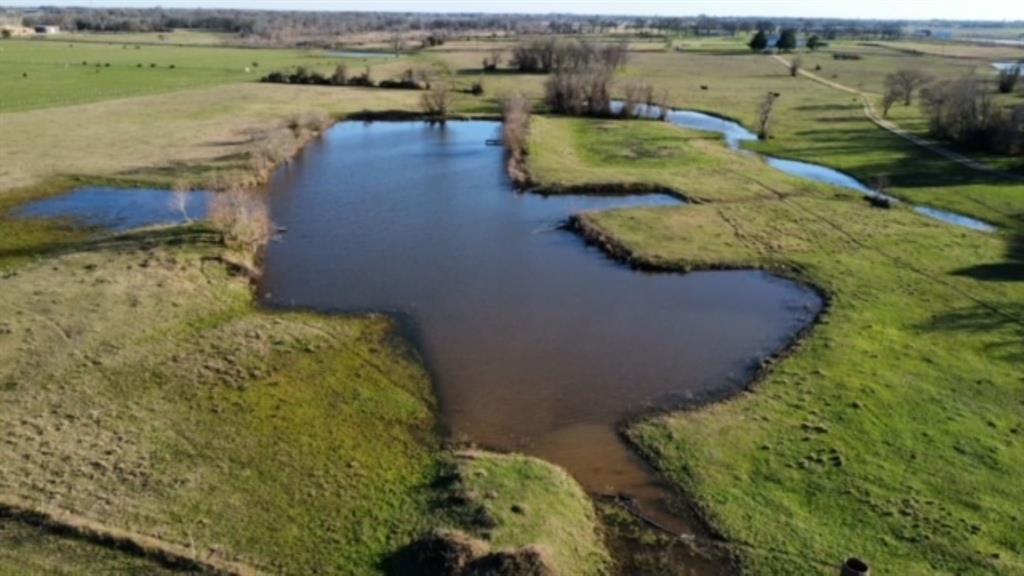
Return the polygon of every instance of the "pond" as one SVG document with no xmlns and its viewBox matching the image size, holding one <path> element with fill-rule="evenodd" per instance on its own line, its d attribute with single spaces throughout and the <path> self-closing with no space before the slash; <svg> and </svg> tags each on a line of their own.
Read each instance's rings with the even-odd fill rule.
<svg viewBox="0 0 1024 576">
<path fill-rule="evenodd" d="M 560 226 L 571 214 L 591 210 L 679 206 L 673 196 L 543 196 L 515 192 L 505 172 L 503 149 L 485 145 L 499 127 L 493 122 L 455 122 L 444 127 L 415 122 L 395 123 L 342 123 L 277 172 L 269 185 L 272 218 L 289 232 L 268 247 L 260 294 L 267 306 L 337 312 L 386 312 L 395 316 L 415 343 L 436 382 L 443 420 L 453 437 L 495 449 L 525 452 L 564 466 L 591 492 L 625 494 L 635 498 L 644 512 L 681 533 L 695 528 L 666 510 L 667 489 L 618 436 L 618 426 L 631 416 L 692 402 L 720 399 L 744 390 L 762 358 L 782 350 L 817 314 L 823 304 L 815 293 L 792 282 L 754 271 L 648 274 L 617 264 Z"/>
<path fill-rule="evenodd" d="M 157 189 L 127 189 L 103 187 L 84 187 L 65 194 L 48 198 L 27 204 L 15 211 L 15 215 L 24 218 L 67 218 L 82 226 L 107 228 L 116 231 L 123 231 L 147 226 L 180 224 L 190 219 L 205 218 L 211 197 L 211 192 L 186 192 L 179 196 L 170 191 Z"/>
</svg>

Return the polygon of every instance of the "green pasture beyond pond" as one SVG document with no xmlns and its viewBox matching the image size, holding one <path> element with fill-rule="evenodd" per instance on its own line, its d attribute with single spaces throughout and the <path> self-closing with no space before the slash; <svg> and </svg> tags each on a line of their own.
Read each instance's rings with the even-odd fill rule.
<svg viewBox="0 0 1024 576">
<path fill-rule="evenodd" d="M 134 43 L 19 40 L 2 40 L 0 44 L 0 113 L 70 105 L 236 82 L 255 82 L 267 72 L 301 66 L 326 72 L 342 62 L 359 67 L 369 64 L 361 59 L 336 58 L 321 50 L 254 49 L 204 46 L 169 46 Z"/>
</svg>

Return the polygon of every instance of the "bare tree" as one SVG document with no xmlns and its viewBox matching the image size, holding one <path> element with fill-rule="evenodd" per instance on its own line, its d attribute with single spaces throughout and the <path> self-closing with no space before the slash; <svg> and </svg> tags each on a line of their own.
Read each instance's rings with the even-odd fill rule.
<svg viewBox="0 0 1024 576">
<path fill-rule="evenodd" d="M 912 103 L 913 97 L 915 91 L 929 82 L 929 77 L 920 71 L 912 69 L 903 69 L 888 75 L 885 79 L 886 90 L 891 89 L 902 95 L 904 105 L 908 106 Z"/>
<path fill-rule="evenodd" d="M 172 207 L 180 213 L 184 223 L 191 224 L 192 220 L 188 213 L 188 198 L 191 188 L 184 181 L 178 181 L 173 185 L 172 192 Z"/>
<path fill-rule="evenodd" d="M 888 85 L 883 94 L 882 100 L 883 116 L 887 118 L 892 107 L 895 103 L 903 98 L 903 94 L 897 89 Z"/>
<path fill-rule="evenodd" d="M 803 61 L 801 56 L 794 56 L 790 61 L 789 67 L 790 75 L 793 77 L 797 77 L 802 67 Z"/>
<path fill-rule="evenodd" d="M 274 231 L 265 198 L 261 195 L 247 191 L 240 187 L 232 187 L 227 190 L 216 194 L 211 203 L 209 215 L 212 225 L 221 232 L 228 253 L 223 257 L 226 261 L 246 271 L 253 276 L 258 275 L 260 255 L 267 242 L 273 237 Z"/>
<path fill-rule="evenodd" d="M 421 108 L 427 115 L 442 122 L 446 121 L 454 99 L 454 95 L 446 82 L 439 81 L 431 83 L 431 88 L 422 94 L 421 101 Z"/>
<path fill-rule="evenodd" d="M 670 105 L 670 95 L 667 89 L 664 89 L 655 96 L 654 93 L 653 88 L 651 88 L 649 106 L 653 106 L 658 110 L 659 120 L 664 121 L 668 121 L 671 110 Z"/>
<path fill-rule="evenodd" d="M 765 140 L 769 138 L 772 123 L 774 107 L 779 95 L 778 93 L 769 91 L 764 96 L 759 104 L 758 113 L 758 135 L 759 139 Z"/>
<path fill-rule="evenodd" d="M 503 57 L 503 51 L 500 49 L 495 49 L 490 52 L 489 56 L 486 56 L 483 61 L 483 69 L 486 71 L 496 71 L 501 64 Z"/>
<path fill-rule="evenodd" d="M 622 115 L 627 118 L 631 118 L 635 116 L 640 105 L 649 105 L 652 98 L 653 89 L 647 82 L 641 81 L 631 81 L 626 83 L 623 89 L 624 97 L 622 111 Z"/>
<path fill-rule="evenodd" d="M 390 42 L 392 49 L 393 53 L 397 55 L 403 51 L 405 47 L 405 41 L 402 35 L 398 33 L 394 33 L 391 37 Z"/>
<path fill-rule="evenodd" d="M 348 72 L 346 64 L 339 64 L 336 68 L 334 73 L 331 79 L 333 84 L 341 86 L 346 84 L 348 77 Z"/>
</svg>

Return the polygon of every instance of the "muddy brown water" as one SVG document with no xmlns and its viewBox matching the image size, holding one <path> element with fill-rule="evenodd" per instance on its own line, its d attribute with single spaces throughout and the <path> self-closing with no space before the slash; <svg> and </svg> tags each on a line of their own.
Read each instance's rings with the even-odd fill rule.
<svg viewBox="0 0 1024 576">
<path fill-rule="evenodd" d="M 760 359 L 781 349 L 816 316 L 822 304 L 815 293 L 794 283 L 755 271 L 645 274 L 613 262 L 558 225 L 572 214 L 590 210 L 682 204 L 670 196 L 550 197 L 515 192 L 505 173 L 502 149 L 484 145 L 501 130 L 494 122 L 457 122 L 443 127 L 420 123 L 341 123 L 276 174 L 269 185 L 272 218 L 288 232 L 269 246 L 260 292 L 269 306 L 337 312 L 385 311 L 401 319 L 435 378 L 443 419 L 454 438 L 496 449 L 529 453 L 565 467 L 591 492 L 625 494 L 636 499 L 642 511 L 680 532 L 693 531 L 693 525 L 666 511 L 665 502 L 671 493 L 618 436 L 617 427 L 629 416 L 695 399 L 720 398 L 744 389 Z"/>
</svg>

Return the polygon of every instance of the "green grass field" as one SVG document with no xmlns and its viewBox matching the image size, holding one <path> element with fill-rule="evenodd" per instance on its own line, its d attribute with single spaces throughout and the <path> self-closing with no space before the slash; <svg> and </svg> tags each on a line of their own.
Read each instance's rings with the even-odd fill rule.
<svg viewBox="0 0 1024 576">
<path fill-rule="evenodd" d="M 254 82 L 269 72 L 300 66 L 327 72 L 343 61 L 351 66 L 364 66 L 363 59 L 336 58 L 318 50 L 289 50 L 194 46 L 169 46 L 124 42 L 106 43 L 65 41 L 0 40 L 0 113 L 64 106 L 231 83 Z"/>
<path fill-rule="evenodd" d="M 228 44 L 240 43 L 241 39 L 237 34 L 214 32 L 204 30 L 177 29 L 165 32 L 114 32 L 110 33 L 90 32 L 65 32 L 51 38 L 45 38 L 45 41 L 62 42 L 86 42 L 120 44 L 128 43 L 135 44 L 154 44 L 174 46 L 218 46 Z"/>
</svg>

